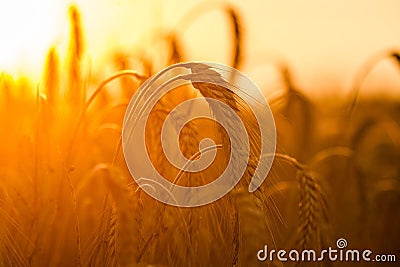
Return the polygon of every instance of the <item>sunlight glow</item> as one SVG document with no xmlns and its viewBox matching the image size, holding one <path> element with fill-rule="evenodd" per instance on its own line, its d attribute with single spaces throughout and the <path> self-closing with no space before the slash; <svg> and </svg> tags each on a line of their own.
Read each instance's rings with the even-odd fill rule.
<svg viewBox="0 0 400 267">
<path fill-rule="evenodd" d="M 218 10 L 207 13 L 192 22 L 184 32 L 178 32 L 182 26 L 178 23 L 190 10 L 195 11 L 199 4 L 208 1 L 198 0 L 189 1 L 175 0 L 166 1 L 158 0 L 145 1 L 121 0 L 4 0 L 0 3 L 0 72 L 5 71 L 13 76 L 25 75 L 36 82 L 40 78 L 48 49 L 55 45 L 62 58 L 68 49 L 69 26 L 68 13 L 68 6 L 75 3 L 81 12 L 87 55 L 94 70 L 104 69 L 111 60 L 113 53 L 121 51 L 132 54 L 150 50 L 152 42 L 150 36 L 154 29 L 177 30 L 185 53 L 185 60 L 229 62 L 230 48 L 229 25 L 223 15 Z M 293 70 L 294 77 L 303 90 L 314 95 L 324 92 L 335 92 L 346 93 L 351 85 L 353 76 L 368 58 L 372 54 L 387 48 L 399 47 L 400 39 L 398 32 L 399 18 L 397 14 L 400 4 L 399 0 L 345 1 L 334 1 L 322 4 L 319 0 L 311 0 L 299 3 L 290 3 L 275 1 L 260 1 L 223 0 L 237 7 L 240 12 L 245 43 L 244 52 L 246 67 L 281 59 L 286 60 Z M 377 68 L 379 80 L 369 88 L 376 91 L 383 87 L 398 86 L 399 79 L 390 72 L 390 76 Z M 265 76 L 263 72 L 256 81 L 264 84 Z"/>
<path fill-rule="evenodd" d="M 15 74 L 20 73 L 29 73 L 29 76 L 38 76 L 42 70 L 36 66 L 42 66 L 48 48 L 53 45 L 62 34 L 59 30 L 64 30 L 59 24 L 66 20 L 65 7 L 67 6 L 64 0 L 59 1 L 45 0 L 34 1 L 28 0 L 14 0 L 12 1 L 3 1 L 0 5 L 0 31 L 1 35 L 0 44 L 0 72 L 5 71 Z"/>
</svg>

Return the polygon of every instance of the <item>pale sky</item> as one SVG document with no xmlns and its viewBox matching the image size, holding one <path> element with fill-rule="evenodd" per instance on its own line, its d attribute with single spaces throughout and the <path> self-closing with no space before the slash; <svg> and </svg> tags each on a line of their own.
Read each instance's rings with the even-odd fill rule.
<svg viewBox="0 0 400 267">
<path fill-rule="evenodd" d="M 285 58 L 293 70 L 295 79 L 301 88 L 305 89 L 309 94 L 320 95 L 322 90 L 346 92 L 358 68 L 375 52 L 388 48 L 400 48 L 400 0 L 346 1 L 342 0 L 332 1 L 317 0 L 289 1 L 236 1 L 228 1 L 236 6 L 242 16 L 243 30 L 245 34 L 246 56 L 245 72 L 258 83 L 274 86 L 270 81 L 268 65 L 261 67 L 260 63 Z M 56 44 L 61 52 L 65 49 L 68 32 L 68 6 L 71 1 L 61 0 L 42 0 L 38 1 L 22 0 L 7 1 L 0 0 L 0 70 L 6 70 L 12 73 L 27 72 L 35 79 L 39 78 L 46 52 L 49 46 Z M 75 0 L 81 9 L 88 46 L 88 53 L 93 60 L 95 68 L 101 68 L 104 54 L 113 46 L 128 49 L 134 49 L 138 43 L 143 44 L 146 33 L 155 27 L 173 28 L 186 13 L 203 1 L 170 1 L 154 0 L 150 1 L 128 0 Z M 184 46 L 189 55 L 188 60 L 207 60 L 228 63 L 229 45 L 230 41 L 227 22 L 221 12 L 212 11 L 194 21 L 182 37 Z M 372 74 L 366 85 L 372 91 L 378 87 L 400 88 L 400 73 L 387 62 L 379 65 Z"/>
</svg>

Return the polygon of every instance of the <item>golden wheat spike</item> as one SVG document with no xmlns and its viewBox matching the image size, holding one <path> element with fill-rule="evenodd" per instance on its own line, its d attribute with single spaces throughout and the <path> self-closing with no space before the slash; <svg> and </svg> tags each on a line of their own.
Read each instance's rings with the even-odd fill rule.
<svg viewBox="0 0 400 267">
<path fill-rule="evenodd" d="M 183 56 L 182 49 L 180 41 L 175 33 L 171 33 L 171 34 L 167 36 L 168 41 L 170 46 L 171 51 L 170 54 L 169 63 L 172 64 L 178 63 L 183 61 Z"/>
<path fill-rule="evenodd" d="M 242 34 L 241 27 L 240 18 L 237 12 L 233 7 L 229 6 L 225 9 L 225 11 L 229 18 L 231 25 L 233 37 L 233 43 L 232 41 L 233 49 L 233 56 L 231 64 L 234 68 L 239 68 L 242 62 L 242 49 L 243 44 L 242 39 Z"/>
<path fill-rule="evenodd" d="M 67 96 L 71 104 L 79 108 L 84 102 L 86 96 L 84 88 L 82 86 L 82 77 L 81 62 L 84 52 L 84 48 L 83 31 L 81 21 L 81 16 L 79 11 L 76 6 L 71 6 L 69 10 L 70 28 L 70 37 L 68 55 L 68 73 L 69 87 L 67 92 Z"/>
<path fill-rule="evenodd" d="M 56 48 L 52 46 L 49 50 L 47 55 L 45 69 L 44 71 L 45 93 L 47 101 L 51 108 L 52 108 L 57 104 L 57 100 L 59 96 L 59 68 L 60 62 L 58 54 Z"/>
</svg>

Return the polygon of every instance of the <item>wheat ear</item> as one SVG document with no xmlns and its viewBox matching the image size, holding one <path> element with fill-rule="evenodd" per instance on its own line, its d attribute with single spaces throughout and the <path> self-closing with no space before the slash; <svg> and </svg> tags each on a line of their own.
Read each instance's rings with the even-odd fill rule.
<svg viewBox="0 0 400 267">
<path fill-rule="evenodd" d="M 296 177 L 300 193 L 299 212 L 298 238 L 297 242 L 300 249 L 307 249 L 312 248 L 316 243 L 317 248 L 321 248 L 324 242 L 322 231 L 324 226 L 327 222 L 327 210 L 326 201 L 321 186 L 312 173 L 306 166 L 300 163 L 294 158 L 284 154 L 276 153 L 275 158 L 284 160 L 289 163 L 297 169 L 297 177 Z"/>
</svg>

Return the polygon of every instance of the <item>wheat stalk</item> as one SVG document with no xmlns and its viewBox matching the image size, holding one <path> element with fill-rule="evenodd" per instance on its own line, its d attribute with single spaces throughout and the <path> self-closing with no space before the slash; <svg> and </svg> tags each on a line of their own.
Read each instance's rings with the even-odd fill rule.
<svg viewBox="0 0 400 267">
<path fill-rule="evenodd" d="M 2 223 L 0 226 L 0 264 L 3 266 L 11 266 L 15 265 L 22 266 L 29 266 L 29 260 L 27 256 L 21 248 L 21 243 L 18 243 L 18 235 L 21 231 L 16 223 L 8 213 L 3 209 L 2 204 L 4 204 L 0 202 L 0 216 Z"/>
<path fill-rule="evenodd" d="M 45 83 L 44 81 L 46 100 L 50 107 L 50 113 L 54 112 L 59 98 L 59 93 L 60 79 L 59 68 L 60 62 L 56 48 L 52 47 L 48 52 L 46 62 L 44 74 L 45 76 Z"/>
<path fill-rule="evenodd" d="M 229 21 L 231 27 L 232 39 L 232 55 L 230 65 L 235 68 L 240 68 L 243 59 L 242 55 L 243 47 L 243 37 L 242 28 L 243 26 L 241 22 L 240 16 L 235 7 L 231 5 L 225 3 L 214 5 L 210 5 L 210 2 L 202 2 L 186 13 L 184 17 L 178 22 L 177 27 L 180 31 L 182 33 L 197 19 L 211 10 L 216 9 L 220 10 L 226 14 Z"/>
<path fill-rule="evenodd" d="M 83 121 L 88 109 L 95 100 L 96 98 L 105 87 L 106 85 L 112 81 L 121 77 L 127 76 L 131 76 L 138 80 L 142 82 L 146 79 L 146 77 L 139 74 L 135 71 L 129 70 L 124 70 L 116 73 L 103 81 L 94 91 L 85 103 L 77 119 L 73 130 L 72 131 L 71 146 L 70 146 L 67 158 L 70 158 L 72 155 L 72 149 Z"/>
<path fill-rule="evenodd" d="M 314 246 L 318 249 L 322 247 L 324 240 L 323 236 L 321 233 L 324 225 L 327 221 L 327 211 L 325 198 L 320 185 L 311 172 L 306 166 L 300 163 L 294 158 L 284 154 L 276 153 L 275 158 L 284 160 L 289 163 L 297 169 L 297 180 L 300 194 L 299 211 L 299 219 L 298 232 L 299 236 L 297 242 L 300 249 L 308 249 Z"/>
<path fill-rule="evenodd" d="M 232 28 L 233 42 L 233 58 L 231 64 L 234 68 L 240 68 L 242 61 L 242 55 L 243 45 L 241 27 L 241 22 L 239 16 L 237 12 L 233 7 L 229 6 L 227 6 L 225 10 L 229 17 L 231 22 Z"/>
<path fill-rule="evenodd" d="M 70 28 L 70 39 L 68 52 L 69 86 L 68 97 L 70 102 L 72 106 L 79 107 L 84 104 L 85 94 L 85 90 L 82 86 L 81 62 L 84 52 L 84 47 L 83 32 L 80 12 L 76 6 L 71 6 L 69 10 Z"/>
<path fill-rule="evenodd" d="M 398 66 L 400 63 L 400 52 L 396 50 L 390 49 L 386 49 L 386 50 L 378 52 L 368 59 L 366 63 L 362 66 L 356 74 L 348 99 L 351 99 L 348 103 L 348 111 L 346 115 L 351 117 L 354 111 L 354 109 L 359 98 L 359 95 L 366 78 L 368 75 L 378 63 L 385 59 L 393 59 Z"/>
<path fill-rule="evenodd" d="M 238 215 L 238 227 L 237 231 L 239 236 L 237 237 L 238 247 L 239 251 L 238 256 L 234 258 L 234 262 L 239 266 L 255 266 L 259 264 L 258 260 L 255 256 L 258 250 L 264 246 L 265 242 L 265 235 L 268 231 L 267 226 L 267 217 L 265 216 L 264 209 L 259 201 L 254 194 L 249 194 L 245 188 L 239 188 L 234 193 L 235 201 L 235 205 Z"/>
</svg>

